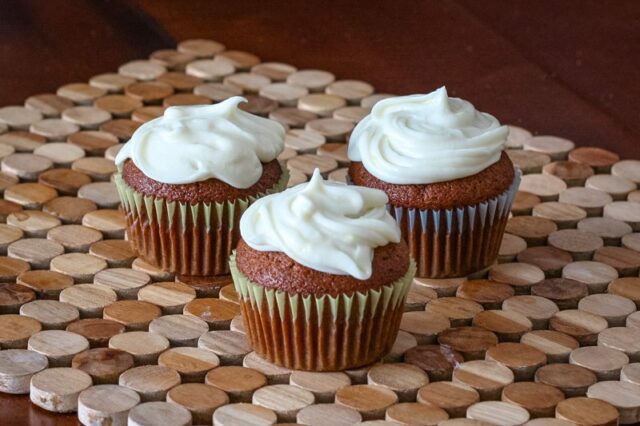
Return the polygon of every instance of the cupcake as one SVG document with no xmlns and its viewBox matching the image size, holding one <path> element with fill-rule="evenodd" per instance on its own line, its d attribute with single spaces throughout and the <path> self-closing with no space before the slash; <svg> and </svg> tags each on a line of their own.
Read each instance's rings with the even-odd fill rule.
<svg viewBox="0 0 640 426">
<path fill-rule="evenodd" d="M 309 182 L 258 200 L 245 211 L 240 223 L 242 239 L 230 261 L 232 278 L 240 298 L 245 327 L 254 350 L 269 361 L 291 369 L 321 371 L 333 371 L 358 367 L 379 360 L 391 347 L 397 334 L 406 295 L 415 272 L 406 244 L 401 239 L 399 227 L 386 209 L 387 197 L 382 191 L 324 181 L 317 169 Z"/>
<path fill-rule="evenodd" d="M 127 235 L 141 258 L 161 269 L 186 276 L 211 276 L 229 273 L 228 259 L 239 239 L 239 220 L 242 213 L 252 202 L 268 194 L 280 191 L 286 187 L 288 175 L 276 159 L 283 149 L 285 130 L 279 123 L 244 112 L 237 105 L 245 99 L 234 97 L 218 104 L 202 106 L 172 107 L 167 109 L 163 116 L 143 124 L 115 157 L 118 168 L 116 182 L 126 217 Z"/>
<path fill-rule="evenodd" d="M 512 202 L 520 182 L 520 175 L 504 151 L 508 128 L 491 115 L 477 111 L 469 101 L 448 97 L 447 90 L 443 87 L 429 94 L 388 98 L 377 103 L 369 114 L 354 129 L 349 141 L 348 156 L 352 162 L 347 176 L 353 184 L 383 190 L 389 197 L 390 211 L 400 225 L 402 234 L 417 265 L 417 276 L 432 278 L 461 277 L 488 267 L 496 260 Z"/>
</svg>

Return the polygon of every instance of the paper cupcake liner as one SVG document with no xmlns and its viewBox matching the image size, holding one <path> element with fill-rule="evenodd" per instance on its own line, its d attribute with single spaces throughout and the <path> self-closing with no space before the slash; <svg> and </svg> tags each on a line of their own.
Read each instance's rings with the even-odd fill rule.
<svg viewBox="0 0 640 426">
<path fill-rule="evenodd" d="M 415 273 L 415 265 L 412 260 L 407 272 L 401 279 L 375 290 L 336 295 L 304 296 L 266 288 L 249 280 L 237 267 L 234 253 L 230 260 L 230 267 L 236 290 L 239 294 L 245 327 L 254 350 L 270 362 L 292 369 L 318 371 L 336 371 L 358 367 L 379 360 L 389 351 L 395 340 L 403 311 L 404 301 Z"/>
<path fill-rule="evenodd" d="M 286 186 L 288 179 L 288 171 L 282 167 L 282 175 L 276 184 L 264 193 L 242 199 L 218 203 L 183 203 L 140 193 L 128 185 L 119 172 L 115 179 L 121 201 L 125 212 L 128 238 L 132 243 L 139 256 L 148 262 L 164 270 L 181 275 L 196 276 L 208 276 L 229 274 L 228 261 L 240 238 L 239 221 L 244 210 L 257 199 L 269 194 L 282 191 Z"/>
<path fill-rule="evenodd" d="M 410 253 L 417 265 L 416 277 L 435 278 L 444 278 L 463 277 L 486 268 L 493 264 L 497 258 L 500 246 L 512 204 L 520 183 L 520 171 L 516 170 L 514 180 L 508 190 L 497 196 L 481 203 L 453 209 L 423 209 L 407 208 L 389 205 L 389 210 L 401 227 L 402 234 L 410 249 Z"/>
</svg>

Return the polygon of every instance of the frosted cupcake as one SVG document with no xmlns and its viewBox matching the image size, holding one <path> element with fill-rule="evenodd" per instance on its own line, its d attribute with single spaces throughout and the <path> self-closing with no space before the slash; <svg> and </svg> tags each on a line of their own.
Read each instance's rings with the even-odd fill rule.
<svg viewBox="0 0 640 426">
<path fill-rule="evenodd" d="M 283 149 L 285 130 L 279 123 L 244 112 L 237 105 L 245 99 L 234 97 L 218 104 L 203 106 L 173 107 L 167 109 L 163 116 L 143 124 L 121 150 L 116 159 L 118 170 L 116 182 L 126 215 L 128 238 L 140 256 L 152 264 L 165 270 L 188 276 L 211 276 L 229 273 L 228 260 L 239 239 L 239 222 L 242 212 L 256 199 L 285 188 L 289 176 L 276 159 Z"/>
<path fill-rule="evenodd" d="M 260 199 L 246 210 L 240 224 L 242 239 L 231 262 L 231 270 L 236 289 L 240 295 L 245 326 L 253 348 L 261 355 L 272 362 L 293 369 L 324 371 L 347 369 L 367 364 L 380 359 L 391 347 L 396 337 L 406 295 L 415 270 L 397 224 L 386 210 L 387 197 L 382 191 L 324 181 L 317 169 L 309 182 Z"/>
<path fill-rule="evenodd" d="M 389 98 L 376 103 L 369 115 L 358 124 L 351 135 L 348 152 L 350 161 L 349 179 L 354 184 L 383 190 L 389 196 L 391 213 L 397 220 L 418 268 L 417 276 L 436 278 L 459 277 L 484 269 L 496 260 L 512 202 L 520 181 L 519 173 L 503 151 L 509 128 L 500 124 L 494 116 L 477 111 L 469 101 L 448 97 L 447 90 L 443 87 L 429 94 Z"/>
</svg>

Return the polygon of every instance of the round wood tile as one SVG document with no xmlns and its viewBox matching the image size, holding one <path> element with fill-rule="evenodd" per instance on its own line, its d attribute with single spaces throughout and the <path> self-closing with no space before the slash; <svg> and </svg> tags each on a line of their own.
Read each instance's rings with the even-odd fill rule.
<svg viewBox="0 0 640 426">
<path fill-rule="evenodd" d="M 597 216 L 602 214 L 603 207 L 613 201 L 611 196 L 605 192 L 596 189 L 580 187 L 572 187 L 561 192 L 558 198 L 559 202 L 576 206 L 584 210 L 588 216 Z"/>
<path fill-rule="evenodd" d="M 486 309 L 497 309 L 501 306 L 502 302 L 515 294 L 514 288 L 507 284 L 486 280 L 470 280 L 462 283 L 458 288 L 456 292 L 456 296 L 462 298 L 474 301 L 480 304 Z"/>
<path fill-rule="evenodd" d="M 451 328 L 441 333 L 438 337 L 438 343 L 462 354 L 466 360 L 483 359 L 485 355 L 486 350 L 496 345 L 498 341 L 496 334 L 488 330 L 478 327 L 457 327 Z"/>
<path fill-rule="evenodd" d="M 566 420 L 576 424 L 585 425 L 606 425 L 617 424 L 619 420 L 619 414 L 616 408 L 604 401 L 597 399 L 582 397 L 573 397 L 565 400 L 559 403 L 556 408 L 556 418 Z"/>
<path fill-rule="evenodd" d="M 20 311 L 21 315 L 35 319 L 41 324 L 44 329 L 52 329 L 63 330 L 72 322 L 78 320 L 80 315 L 78 310 L 75 306 L 55 300 L 35 300 L 21 306 Z"/>
<path fill-rule="evenodd" d="M 336 403 L 357 410 L 365 420 L 383 418 L 386 410 L 398 401 L 396 394 L 392 391 L 381 387 L 369 385 L 353 385 L 338 390 L 336 394 Z"/>
<path fill-rule="evenodd" d="M 620 176 L 602 174 L 590 177 L 585 183 L 585 187 L 599 190 L 608 193 L 614 200 L 622 200 L 626 199 L 627 194 L 636 189 L 637 189 L 637 185 L 632 181 Z"/>
<path fill-rule="evenodd" d="M 592 260 L 605 263 L 615 268 L 620 276 L 637 276 L 640 269 L 640 253 L 623 247 L 618 247 L 608 246 L 597 249 Z"/>
<path fill-rule="evenodd" d="M 120 375 L 119 380 L 119 385 L 129 388 L 137 392 L 141 397 L 141 401 L 159 401 L 164 400 L 168 391 L 175 386 L 180 385 L 180 376 L 176 371 L 169 368 L 156 365 L 146 365 L 129 369 Z"/>
<path fill-rule="evenodd" d="M 568 155 L 568 159 L 575 162 L 588 165 L 594 168 L 599 173 L 608 173 L 612 165 L 619 161 L 619 156 L 615 153 L 605 149 L 596 147 L 578 147 L 570 152 Z"/>
<path fill-rule="evenodd" d="M 570 161 L 555 161 L 544 166 L 542 170 L 543 174 L 548 174 L 560 178 L 569 186 L 583 186 L 587 178 L 588 178 L 594 175 L 594 171 L 592 167 L 587 164 Z"/>
<path fill-rule="evenodd" d="M 296 86 L 305 87 L 312 91 L 320 91 L 330 84 L 335 81 L 335 76 L 329 72 L 320 70 L 301 70 L 289 74 L 286 81 L 290 84 Z"/>
<path fill-rule="evenodd" d="M 414 285 L 423 286 L 432 289 L 437 293 L 438 297 L 445 297 L 454 296 L 459 286 L 468 280 L 465 278 L 438 279 L 422 278 L 416 277 L 414 280 Z"/>
<path fill-rule="evenodd" d="M 150 332 L 159 334 L 167 338 L 173 346 L 195 346 L 202 335 L 209 331 L 209 327 L 207 323 L 199 318 L 189 315 L 174 314 L 176 315 L 165 315 L 155 319 L 149 324 L 149 330 Z"/>
<path fill-rule="evenodd" d="M 583 367 L 572 364 L 557 363 L 559 364 L 550 364 L 542 367 L 535 373 L 535 381 L 541 383 L 555 387 L 559 389 L 568 397 L 582 396 L 586 394 L 587 388 L 597 382 L 597 377 L 593 372 Z"/>
<path fill-rule="evenodd" d="M 635 303 L 631 300 L 615 294 L 593 294 L 580 300 L 577 308 L 583 311 L 598 315 L 606 319 L 610 327 L 624 326 L 627 316 L 636 311 Z"/>
<path fill-rule="evenodd" d="M 269 409 L 259 406 L 247 403 L 237 403 L 225 405 L 216 410 L 213 417 L 213 424 L 216 426 L 237 426 L 249 424 L 253 426 L 270 426 L 276 424 L 277 420 L 277 416 L 275 412 Z"/>
<path fill-rule="evenodd" d="M 547 362 L 546 354 L 532 346 L 522 343 L 505 342 L 497 345 L 487 350 L 486 359 L 497 362 L 502 365 L 507 367 L 513 371 L 516 381 L 531 380 L 536 370 Z"/>
<path fill-rule="evenodd" d="M 467 411 L 467 418 L 489 423 L 495 425 L 519 425 L 529 421 L 530 415 L 527 410 L 517 405 L 501 401 L 484 401 L 472 405 Z"/>
<path fill-rule="evenodd" d="M 119 376 L 124 372 L 134 366 L 134 360 L 132 356 L 126 352 L 114 349 L 104 348 L 93 348 L 80 353 L 74 356 L 71 363 L 72 367 L 85 372 L 91 376 L 94 384 L 117 384 Z"/>
<path fill-rule="evenodd" d="M 131 390 L 117 385 L 109 384 L 93 386 L 81 392 L 78 398 L 78 419 L 83 424 L 100 424 L 123 425 L 127 423 L 127 418 L 130 410 L 140 403 L 140 398 L 137 393 Z"/>
<path fill-rule="evenodd" d="M 124 229 L 126 225 L 124 215 L 120 210 L 103 209 L 88 213 L 84 216 L 82 221 L 82 225 L 101 231 L 106 238 L 114 238 L 116 239 L 123 238 L 124 234 Z"/>
<path fill-rule="evenodd" d="M 572 351 L 569 359 L 570 363 L 581 366 L 588 369 L 596 374 L 598 380 L 618 380 L 621 368 L 629 363 L 629 358 L 625 353 L 614 349 L 602 346 L 585 346 Z"/>
<path fill-rule="evenodd" d="M 347 386 L 351 385 L 351 380 L 344 372 L 319 372 L 293 371 L 289 378 L 289 384 L 310 392 L 314 395 L 316 403 L 329 403 L 333 401 L 337 390 Z"/>
<path fill-rule="evenodd" d="M 438 407 L 430 406 L 414 402 L 404 402 L 402 403 L 396 404 L 388 408 L 385 415 L 386 420 L 394 422 L 403 422 L 400 424 L 409 424 L 432 425 L 438 424 L 442 421 L 447 420 L 449 417 L 448 413 L 444 410 Z"/>
<path fill-rule="evenodd" d="M 73 322 L 67 326 L 66 330 L 84 336 L 89 342 L 91 347 L 107 347 L 110 338 L 117 334 L 124 333 L 126 328 L 122 325 L 113 321 L 96 318 L 89 318 L 87 319 L 83 319 Z"/>
<path fill-rule="evenodd" d="M 598 337 L 598 346 L 602 346 L 624 352 L 629 358 L 631 362 L 636 362 L 640 360 L 640 330 L 632 327 L 612 327 L 601 332 Z"/>
<path fill-rule="evenodd" d="M 105 286 L 94 284 L 78 284 L 62 290 L 59 296 L 60 301 L 75 306 L 80 312 L 83 318 L 90 317 L 100 317 L 105 307 L 113 303 L 117 300 L 117 295 L 113 290 Z"/>
<path fill-rule="evenodd" d="M 530 413 L 532 417 L 552 417 L 555 412 L 555 408 L 558 403 L 565 399 L 563 392 L 552 386 L 540 383 L 526 382 L 520 382 L 509 385 L 504 389 L 501 397 L 502 401 L 508 402 L 519 406 L 526 409 Z"/>
<path fill-rule="evenodd" d="M 107 268 L 107 263 L 103 260 L 88 254 L 82 253 L 66 253 L 58 256 L 52 259 L 50 263 L 51 270 L 70 276 L 78 283 L 92 282 L 94 275 L 102 270 Z"/>
<path fill-rule="evenodd" d="M 321 426 L 345 426 L 353 424 L 359 424 L 363 417 L 354 409 L 333 403 L 322 403 L 308 406 L 299 411 L 296 417 L 297 424 L 311 424 Z"/>
<path fill-rule="evenodd" d="M 228 394 L 232 402 L 250 402 L 252 393 L 259 388 L 267 384 L 267 378 L 261 373 L 254 369 L 238 366 L 221 366 L 208 372 L 205 378 L 205 383 L 222 390 Z"/>
<path fill-rule="evenodd" d="M 593 233 L 601 237 L 604 241 L 605 245 L 619 245 L 621 238 L 625 235 L 632 233 L 632 228 L 626 223 L 614 219 L 598 217 L 594 217 L 592 218 L 587 218 L 579 222 L 577 228 L 580 230 Z"/>
<path fill-rule="evenodd" d="M 220 299 L 212 298 L 202 298 L 193 300 L 185 305 L 183 310 L 184 314 L 191 315 L 201 318 L 209 324 L 210 328 L 219 330 L 222 329 L 228 329 L 231 319 L 240 313 L 240 308 L 238 304 Z"/>
<path fill-rule="evenodd" d="M 527 242 L 522 238 L 505 232 L 499 249 L 498 262 L 503 263 L 510 262 L 514 261 L 519 253 L 523 251 L 527 248 Z"/>
<path fill-rule="evenodd" d="M 367 377 L 367 383 L 371 385 L 381 386 L 387 389 L 394 391 L 398 396 L 399 401 L 404 402 L 414 401 L 418 390 L 423 386 L 429 383 L 428 375 L 420 368 L 414 365 L 405 363 L 396 363 L 394 364 L 379 364 L 372 367 L 369 371 Z"/>
<path fill-rule="evenodd" d="M 31 238 L 27 238 L 15 242 L 9 245 L 7 249 L 7 253 L 10 257 L 28 262 L 35 269 L 44 269 L 48 268 L 51 260 L 55 257 L 63 254 L 65 250 L 63 246 L 57 242 L 43 239 Z"/>
<path fill-rule="evenodd" d="M 76 412 L 78 407 L 78 398 L 80 393 L 92 385 L 91 377 L 87 374 L 79 370 L 71 368 L 50 368 L 39 372 L 32 377 L 30 387 L 30 398 L 31 402 L 45 410 L 58 413 L 67 413 Z"/>
<path fill-rule="evenodd" d="M 103 73 L 90 78 L 89 83 L 90 85 L 107 91 L 111 93 L 121 93 L 126 86 L 135 82 L 136 78 L 128 77 L 115 73 Z"/>
<path fill-rule="evenodd" d="M 37 180 L 39 174 L 53 167 L 53 161 L 46 156 L 26 153 L 16 153 L 4 157 L 1 162 L 1 169 L 5 174 L 19 178 L 25 181 L 33 181 Z M 47 147 L 49 145 L 43 145 L 43 147 Z M 37 149 L 41 151 L 42 147 Z"/>
<path fill-rule="evenodd" d="M 608 327 L 607 320 L 601 316 L 579 310 L 569 309 L 558 312 L 550 319 L 549 326 L 550 329 L 570 335 L 580 342 L 581 345 L 592 345 L 596 343 L 598 334 Z"/>
<path fill-rule="evenodd" d="M 535 136 L 524 140 L 523 145 L 524 149 L 544 153 L 550 155 L 553 159 L 558 160 L 565 159 L 568 153 L 575 148 L 575 144 L 571 141 L 563 138 L 552 136 Z"/>
<path fill-rule="evenodd" d="M 548 330 L 534 330 L 522 336 L 519 343 L 523 343 L 539 350 L 545 354 L 548 362 L 567 362 L 569 358 L 569 354 L 580 345 L 577 340 L 567 334 L 562 333 L 558 331 Z"/>
<path fill-rule="evenodd" d="M 473 388 L 479 393 L 481 400 L 495 400 L 499 398 L 503 388 L 514 382 L 514 374 L 510 369 L 493 361 L 477 360 L 472 361 L 468 361 L 457 366 L 453 373 L 452 378 L 453 382 L 462 383 Z"/>
<path fill-rule="evenodd" d="M 118 69 L 119 74 L 139 80 L 153 80 L 166 72 L 166 68 L 163 66 L 147 60 L 135 60 L 122 65 Z"/>
<path fill-rule="evenodd" d="M 209 371 L 219 366 L 220 362 L 219 358 L 213 353 L 203 349 L 191 347 L 179 347 L 172 348 L 162 353 L 158 359 L 158 365 L 167 367 L 176 371 L 180 374 L 182 382 L 202 382 Z"/>
<path fill-rule="evenodd" d="M 534 329 L 544 329 L 547 327 L 549 319 L 558 312 L 558 308 L 556 304 L 550 300 L 543 297 L 528 295 L 521 295 L 512 297 L 504 301 L 502 307 L 503 311 L 510 311 L 519 313 L 529 319 Z"/>
<path fill-rule="evenodd" d="M 128 417 L 128 426 L 152 426 L 156 424 L 162 424 L 168 426 L 188 426 L 192 424 L 192 415 L 187 409 L 173 403 L 158 401 L 144 402 L 130 410 Z"/>
<path fill-rule="evenodd" d="M 532 295 L 543 297 L 552 301 L 561 309 L 572 309 L 577 307 L 579 300 L 588 295 L 588 290 L 586 284 L 576 281 L 564 278 L 552 278 L 544 280 L 540 283 L 532 287 L 531 292 Z"/>
<path fill-rule="evenodd" d="M 243 367 L 252 368 L 259 371 L 266 376 L 269 384 L 284 384 L 289 383 L 290 375 L 292 374 L 292 370 L 272 363 L 264 359 L 255 352 L 251 352 L 245 356 L 242 362 Z M 362 367 L 356 374 L 366 377 L 366 373 L 369 367 Z M 344 373 L 350 376 L 352 383 L 356 381 L 353 377 L 353 371 L 347 370 Z"/>
<path fill-rule="evenodd" d="M 524 315 L 514 311 L 500 310 L 486 310 L 476 314 L 472 323 L 474 326 L 481 327 L 496 334 L 500 341 L 518 341 L 523 334 L 531 330 L 533 326 L 531 321 Z"/>
<path fill-rule="evenodd" d="M 545 244 L 549 235 L 558 229 L 556 224 L 552 221 L 541 217 L 527 216 L 516 216 L 509 219 L 506 228 L 506 232 L 521 237 L 527 242 L 528 246 L 537 246 Z"/>
<path fill-rule="evenodd" d="M 99 97 L 104 95 L 106 92 L 104 89 L 98 88 L 85 83 L 72 83 L 59 87 L 56 93 L 57 95 L 68 99 L 77 104 L 89 104 Z"/>
<path fill-rule="evenodd" d="M 622 160 L 613 165 L 611 171 L 612 175 L 624 178 L 634 182 L 640 184 L 640 160 Z"/>
<path fill-rule="evenodd" d="M 457 297 L 441 297 L 443 298 L 432 299 L 425 307 L 425 311 L 429 312 L 442 314 L 450 320 L 452 326 L 457 327 L 459 326 L 470 325 L 472 320 L 475 315 L 483 310 L 482 305 L 470 300 Z"/>
<path fill-rule="evenodd" d="M 465 415 L 468 407 L 480 401 L 480 396 L 478 392 L 470 386 L 461 383 L 446 381 L 441 381 L 428 384 L 419 389 L 417 395 L 417 401 L 423 404 L 436 406 L 443 409 L 452 417 L 460 417 Z"/>
<path fill-rule="evenodd" d="M 115 291 L 120 299 L 133 299 L 137 298 L 139 290 L 151 282 L 151 277 L 147 274 L 143 272 L 134 270 L 127 268 L 112 268 L 100 271 L 95 275 L 93 280 L 94 284 L 99 284 L 110 288 Z"/>
<path fill-rule="evenodd" d="M 282 422 L 294 422 L 299 411 L 308 406 L 312 405 L 315 399 L 312 393 L 299 387 L 281 384 L 265 386 L 255 391 L 252 397 L 252 403 L 274 411 L 278 417 L 278 420 Z"/>
<path fill-rule="evenodd" d="M 0 352 L 0 391 L 4 393 L 13 394 L 28 394 L 30 389 L 30 381 L 33 375 L 47 368 L 48 364 L 48 359 L 43 355 L 32 351 L 21 349 L 8 349 Z"/>
<path fill-rule="evenodd" d="M 196 298 L 196 291 L 191 287 L 185 284 L 178 282 L 159 282 L 141 289 L 138 294 L 138 299 L 144 301 L 152 303 L 160 307 L 164 314 L 176 314 L 182 312 L 185 305 Z"/>
<path fill-rule="evenodd" d="M 35 292 L 34 292 L 28 288 L 18 284 L 12 283 L 0 283 L 0 313 L 5 314 L 11 314 L 18 313 L 22 306 L 33 301 L 36 297 Z"/>
<path fill-rule="evenodd" d="M 600 293 L 605 291 L 610 282 L 619 277 L 617 271 L 612 267 L 604 263 L 589 261 L 579 261 L 568 264 L 562 269 L 562 278 L 570 279 L 584 283 L 587 285 L 589 293 Z"/>
<path fill-rule="evenodd" d="M 50 240 L 62 246 L 66 252 L 86 252 L 92 244 L 103 239 L 102 233 L 93 229 L 79 225 L 64 225 L 53 229 L 48 232 L 47 237 Z"/>
<path fill-rule="evenodd" d="M 159 307 L 147 302 L 135 300 L 120 300 L 110 304 L 103 309 L 103 318 L 123 324 L 127 330 L 139 330 L 144 331 L 148 330 L 149 323 L 161 316 L 161 311 Z"/>
<path fill-rule="evenodd" d="M 167 402 L 176 404 L 188 410 L 191 414 L 194 423 L 199 424 L 207 424 L 212 421 L 212 417 L 215 410 L 229 402 L 228 396 L 222 391 L 214 387 L 201 383 L 188 383 L 176 386 L 167 393 Z"/>
<path fill-rule="evenodd" d="M 71 332 L 60 330 L 46 330 L 33 334 L 28 341 L 28 349 L 41 354 L 47 357 L 49 362 L 49 367 L 67 367 L 71 365 L 72 358 L 77 354 L 89 348 L 89 342 L 84 337 Z"/>
<path fill-rule="evenodd" d="M 512 262 L 514 263 L 504 263 L 491 266 L 489 270 L 489 279 L 498 282 L 508 284 L 514 287 L 517 294 L 525 294 L 529 292 L 531 286 L 536 284 L 544 280 L 545 276 L 544 272 L 537 266 L 524 263 Z"/>
<path fill-rule="evenodd" d="M 221 361 L 225 364 L 237 365 L 241 365 L 244 357 L 252 350 L 244 334 L 227 330 L 218 330 L 205 333 L 198 339 L 198 347 L 204 349 L 211 351 L 220 357 Z"/>
<path fill-rule="evenodd" d="M 57 197 L 57 191 L 54 189 L 38 183 L 20 183 L 6 189 L 4 193 L 4 198 L 8 201 L 10 201 L 20 205 L 27 209 L 39 209 L 47 202 Z"/>
<path fill-rule="evenodd" d="M 416 366 L 428 373 L 431 381 L 444 380 L 450 380 L 453 368 L 465 360 L 460 353 L 446 346 L 438 345 L 422 345 L 408 349 L 405 354 L 404 359 L 405 362 Z"/>
<path fill-rule="evenodd" d="M 554 176 L 541 174 L 529 174 L 523 176 L 520 186 L 520 190 L 529 192 L 539 197 L 544 201 L 553 201 L 557 200 L 560 193 L 567 189 L 567 184 L 561 179 Z"/>
<path fill-rule="evenodd" d="M 33 335 L 41 331 L 42 327 L 40 323 L 35 319 L 19 315 L 11 314 L 5 314 L 0 316 L 0 348 L 5 349 L 26 349 L 27 347 L 29 338 Z"/>
<path fill-rule="evenodd" d="M 403 314 L 400 326 L 401 330 L 408 332 L 414 336 L 419 344 L 429 344 L 435 342 L 438 334 L 446 330 L 451 326 L 449 320 L 445 315 L 436 312 L 418 311 L 408 312 Z"/>
<path fill-rule="evenodd" d="M 66 98 L 50 93 L 31 96 L 25 100 L 25 107 L 35 110 L 41 113 L 44 117 L 48 118 L 59 117 L 62 111 L 73 106 L 73 102 Z"/>
<path fill-rule="evenodd" d="M 39 298 L 44 299 L 57 299 L 61 291 L 73 285 L 73 279 L 65 275 L 56 272 L 43 270 L 34 270 L 21 273 L 16 279 L 17 283 L 34 291 Z"/>
</svg>

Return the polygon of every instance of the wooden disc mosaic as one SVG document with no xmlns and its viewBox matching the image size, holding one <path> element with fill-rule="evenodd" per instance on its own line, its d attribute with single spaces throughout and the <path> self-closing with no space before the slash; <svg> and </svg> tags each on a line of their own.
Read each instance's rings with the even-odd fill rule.
<svg viewBox="0 0 640 426">
<path fill-rule="evenodd" d="M 321 69 L 300 69 L 285 63 L 264 61 L 249 52 L 228 49 L 214 40 L 193 39 L 120 66 L 116 72 L 92 76 L 88 83 L 76 82 L 27 99 L 24 106 L 0 107 L 0 394 L 28 394 L 35 405 L 56 413 L 76 412 L 82 424 L 159 424 L 272 425 L 278 422 L 319 425 L 384 424 L 499 425 L 631 424 L 640 420 L 640 312 L 640 162 L 600 148 L 584 147 L 561 137 L 538 135 L 511 125 L 507 153 L 524 174 L 495 264 L 470 278 L 436 280 L 417 278 L 412 284 L 396 341 L 383 362 L 343 372 L 292 371 L 264 361 L 248 344 L 235 290 L 228 277 L 212 280 L 174 277 L 139 258 L 125 238 L 125 219 L 112 178 L 116 153 L 142 123 L 162 115 L 167 106 L 215 103 L 236 95 L 247 96 L 246 110 L 278 121 L 287 127 L 285 151 L 279 157 L 291 174 L 290 186 L 307 181 L 316 167 L 329 179 L 345 183 L 348 165 L 347 144 L 351 131 L 377 101 L 391 95 L 378 93 L 368 82 L 343 78 Z"/>
</svg>

